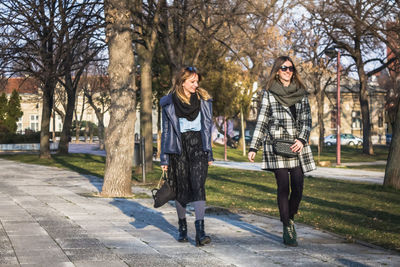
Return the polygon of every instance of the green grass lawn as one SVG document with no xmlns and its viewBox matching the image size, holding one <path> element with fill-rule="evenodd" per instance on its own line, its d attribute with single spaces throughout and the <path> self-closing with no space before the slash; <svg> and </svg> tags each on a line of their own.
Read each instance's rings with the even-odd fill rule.
<svg viewBox="0 0 400 267">
<path fill-rule="evenodd" d="M 362 147 L 352 146 L 341 146 L 341 162 L 345 163 L 348 162 L 370 162 L 380 160 L 387 160 L 389 148 L 385 146 L 374 146 L 374 155 L 366 155 L 362 153 Z M 320 161 L 330 161 L 334 164 L 336 161 L 336 146 L 325 146 L 320 156 Z M 240 148 L 236 149 L 231 148 L 227 148 L 228 160 L 235 161 L 247 161 L 247 151 L 244 157 Z M 224 160 L 224 146 L 220 145 L 214 145 L 213 150 L 213 155 L 216 160 Z M 317 161 L 317 157 L 318 155 L 316 146 L 311 146 L 315 161 Z M 256 162 L 261 162 L 262 158 L 262 154 L 260 150 L 256 157 Z"/>
<path fill-rule="evenodd" d="M 374 146 L 374 155 L 367 155 L 362 153 L 362 147 L 354 146 L 341 146 L 341 162 L 345 163 L 348 162 L 369 162 L 381 160 L 387 160 L 389 149 L 389 147 L 385 146 Z M 336 146 L 324 146 L 322 154 L 321 152 L 320 161 L 331 161 L 332 163 L 336 162 Z M 315 161 L 317 161 L 317 147 L 311 145 Z"/>
<path fill-rule="evenodd" d="M 356 239 L 366 241 L 383 247 L 400 251 L 400 191 L 378 185 L 312 178 L 306 178 L 302 203 L 300 209 L 300 213 L 295 219 L 300 222 L 343 235 L 347 238 L 348 242 L 352 242 Z M 279 217 L 276 201 L 276 190 L 275 179 L 271 173 L 267 172 L 247 171 L 223 168 L 211 166 L 206 186 L 208 205 L 224 207 L 232 211 L 242 210 Z M 99 156 L 76 154 L 64 156 L 53 155 L 52 160 L 39 160 L 37 155 L 0 155 L 1 158 L 36 164 L 65 168 L 82 173 L 103 176 L 105 159 Z M 147 187 L 151 188 L 157 183 L 161 173 L 159 164 L 155 163 L 153 172 L 146 174 Z M 133 182 L 139 186 L 142 178 L 140 174 L 133 174 Z"/>
<path fill-rule="evenodd" d="M 376 171 L 385 172 L 386 166 L 387 165 L 374 164 L 372 165 L 364 165 L 350 166 L 346 166 L 346 168 L 353 169 L 359 169 L 372 171 Z"/>
</svg>

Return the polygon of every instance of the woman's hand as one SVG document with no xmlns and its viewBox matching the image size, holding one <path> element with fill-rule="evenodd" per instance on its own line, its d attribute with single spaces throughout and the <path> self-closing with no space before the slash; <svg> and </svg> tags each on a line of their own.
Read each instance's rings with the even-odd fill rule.
<svg viewBox="0 0 400 267">
<path fill-rule="evenodd" d="M 304 146 L 302 142 L 300 140 L 296 139 L 295 143 L 289 148 L 294 152 L 301 152 L 301 150 L 302 150 Z"/>
<path fill-rule="evenodd" d="M 163 171 L 167 171 L 168 169 L 168 165 L 161 165 L 161 167 Z"/>
<path fill-rule="evenodd" d="M 251 150 L 248 154 L 248 159 L 250 162 L 254 162 L 254 159 L 256 155 L 256 152 L 252 151 Z"/>
<path fill-rule="evenodd" d="M 208 163 L 209 166 L 213 164 L 212 163 L 214 162 L 210 161 Z"/>
</svg>

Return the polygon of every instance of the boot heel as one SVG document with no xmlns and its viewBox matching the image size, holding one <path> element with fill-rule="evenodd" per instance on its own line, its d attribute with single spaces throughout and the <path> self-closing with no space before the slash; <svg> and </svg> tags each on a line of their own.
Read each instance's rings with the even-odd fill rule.
<svg viewBox="0 0 400 267">
<path fill-rule="evenodd" d="M 200 240 L 196 238 L 196 247 L 198 247 L 203 246 L 200 241 Z"/>
<path fill-rule="evenodd" d="M 204 244 L 209 244 L 211 242 L 211 238 L 208 236 L 206 236 L 202 239 L 200 239 L 196 238 L 196 245 L 197 247 L 202 246 L 206 245 Z"/>
</svg>

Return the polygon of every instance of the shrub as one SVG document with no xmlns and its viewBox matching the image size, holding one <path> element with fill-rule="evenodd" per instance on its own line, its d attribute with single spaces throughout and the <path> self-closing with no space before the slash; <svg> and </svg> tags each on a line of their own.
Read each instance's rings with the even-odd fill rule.
<svg viewBox="0 0 400 267">
<path fill-rule="evenodd" d="M 0 144 L 10 144 L 29 143 L 40 143 L 40 132 L 33 132 L 25 134 L 21 134 L 9 133 L 0 132 Z"/>
</svg>

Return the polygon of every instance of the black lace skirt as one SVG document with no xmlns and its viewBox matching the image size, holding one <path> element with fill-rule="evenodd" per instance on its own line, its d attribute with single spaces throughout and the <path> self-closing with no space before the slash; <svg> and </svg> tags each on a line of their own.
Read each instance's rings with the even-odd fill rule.
<svg viewBox="0 0 400 267">
<path fill-rule="evenodd" d="M 176 191 L 176 200 L 184 207 L 190 202 L 204 200 L 206 200 L 205 191 L 205 183 L 208 171 L 208 152 L 203 151 L 201 133 L 198 131 L 190 131 L 181 134 L 182 146 L 182 151 L 181 155 L 175 154 L 169 154 L 169 161 L 168 176 L 173 179 Z"/>
</svg>

